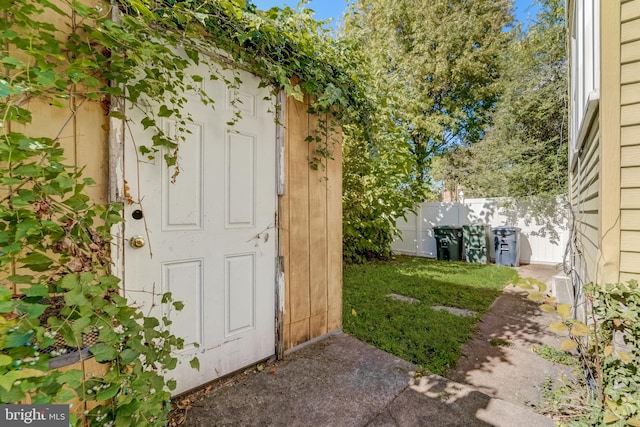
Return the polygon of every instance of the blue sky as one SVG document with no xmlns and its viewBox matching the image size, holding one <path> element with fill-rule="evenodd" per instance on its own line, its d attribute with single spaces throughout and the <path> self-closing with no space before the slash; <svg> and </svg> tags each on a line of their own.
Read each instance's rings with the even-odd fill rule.
<svg viewBox="0 0 640 427">
<path fill-rule="evenodd" d="M 312 0 L 307 7 L 316 11 L 315 18 L 318 20 L 325 20 L 331 18 L 338 22 L 346 8 L 346 0 Z M 534 0 L 515 0 L 516 10 L 515 15 L 516 19 L 526 24 L 527 16 L 531 21 L 535 18 L 538 8 Z M 253 3 L 260 9 L 266 10 L 274 6 L 281 6 L 286 5 L 295 8 L 299 0 L 253 0 Z"/>
</svg>

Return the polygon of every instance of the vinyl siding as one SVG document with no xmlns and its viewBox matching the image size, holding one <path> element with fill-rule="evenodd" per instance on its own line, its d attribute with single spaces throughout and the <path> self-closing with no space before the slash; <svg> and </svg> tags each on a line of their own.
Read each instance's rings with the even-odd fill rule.
<svg viewBox="0 0 640 427">
<path fill-rule="evenodd" d="M 621 75 L 621 159 L 620 163 L 621 191 L 620 269 L 621 280 L 640 279 L 640 82 L 640 0 L 627 1 L 621 5 Z"/>
</svg>

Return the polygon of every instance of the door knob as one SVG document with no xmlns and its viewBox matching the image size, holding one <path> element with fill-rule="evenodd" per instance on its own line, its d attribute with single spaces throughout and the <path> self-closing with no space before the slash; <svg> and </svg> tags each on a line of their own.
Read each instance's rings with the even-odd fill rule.
<svg viewBox="0 0 640 427">
<path fill-rule="evenodd" d="M 137 235 L 139 236 L 134 236 L 130 238 L 129 242 L 131 247 L 136 248 L 141 248 L 145 246 L 146 242 L 143 236 Z"/>
</svg>

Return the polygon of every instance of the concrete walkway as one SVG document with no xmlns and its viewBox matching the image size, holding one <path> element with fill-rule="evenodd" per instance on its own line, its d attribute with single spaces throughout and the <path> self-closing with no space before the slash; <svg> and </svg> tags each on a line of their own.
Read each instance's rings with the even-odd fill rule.
<svg viewBox="0 0 640 427">
<path fill-rule="evenodd" d="M 536 352 L 546 346 L 556 349 L 560 348 L 561 338 L 547 330 L 548 325 L 558 320 L 557 316 L 542 311 L 538 308 L 538 304 L 527 299 L 528 291 L 509 285 L 503 294 L 492 305 L 491 312 L 483 317 L 478 324 L 479 331 L 463 348 L 463 355 L 454 370 L 447 375 L 451 379 L 471 385 L 490 396 L 506 400 L 524 407 L 540 407 L 544 400 L 544 385 L 550 378 L 553 382 L 563 376 L 570 377 L 572 373 L 570 368 L 550 361 L 539 356 Z M 523 278 L 529 277 L 550 285 L 554 275 L 559 273 L 560 267 L 548 265 L 526 265 L 517 268 L 519 276 Z"/>
<path fill-rule="evenodd" d="M 546 362 L 531 350 L 531 345 L 541 343 L 549 337 L 543 320 L 537 318 L 541 311 L 533 309 L 523 295 L 514 290 L 508 292 L 496 301 L 490 314 L 482 319 L 480 332 L 465 349 L 466 356 L 452 373 L 458 380 L 474 385 L 466 385 L 430 374 L 422 376 L 415 374 L 418 367 L 342 333 L 335 333 L 288 354 L 284 360 L 262 365 L 260 371 L 251 369 L 218 382 L 184 399 L 169 425 L 177 425 L 176 420 L 187 426 L 466 426 L 526 426 L 530 427 L 555 426 L 553 421 L 530 410 L 530 406 L 540 399 L 540 381 L 558 373 L 541 367 Z M 487 344 L 493 338 L 501 338 L 513 345 L 504 347 Z M 551 271 L 547 271 L 538 280 L 545 279 Z M 494 327 L 483 330 L 485 323 Z M 521 277 L 528 276 L 521 270 Z"/>
<path fill-rule="evenodd" d="M 553 426 L 554 422 L 522 407 L 498 398 L 493 398 L 471 387 L 456 383 L 435 375 L 415 376 L 415 366 L 342 333 L 334 334 L 291 354 L 283 361 L 267 365 L 262 372 L 246 374 L 226 385 L 220 385 L 203 399 L 192 403 L 193 408 L 186 412 L 185 426 L 441 426 Z"/>
</svg>

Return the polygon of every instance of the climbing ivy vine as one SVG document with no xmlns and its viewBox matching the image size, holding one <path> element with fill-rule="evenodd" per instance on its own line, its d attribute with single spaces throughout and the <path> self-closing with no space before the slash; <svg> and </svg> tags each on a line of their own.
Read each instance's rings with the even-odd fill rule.
<svg viewBox="0 0 640 427">
<path fill-rule="evenodd" d="M 166 134 L 158 119 L 169 118 L 178 123 L 178 135 L 185 134 L 190 118 L 183 110 L 185 94 L 207 79 L 222 79 L 231 88 L 241 83 L 237 75 L 224 70 L 245 69 L 260 77 L 265 85 L 300 98 L 305 93 L 312 96 L 314 112 L 329 112 L 342 123 L 360 128 L 367 122 L 372 104 L 363 89 L 348 41 L 338 41 L 306 12 L 275 8 L 263 13 L 243 0 L 118 0 L 111 3 L 88 0 L 0 0 L 0 100 L 0 402 L 64 403 L 74 399 L 90 403 L 84 413 L 76 413 L 72 422 L 79 424 L 83 418 L 92 425 L 140 426 L 165 424 L 173 381 L 166 381 L 164 374 L 176 366 L 175 350 L 182 348 L 183 340 L 168 333 L 169 319 L 149 317 L 124 297 L 118 280 L 111 272 L 111 228 L 122 220 L 122 203 L 131 202 L 125 194 L 121 201 L 104 205 L 93 202 L 86 189 L 94 183 L 80 168 L 67 164 L 61 139 L 86 105 L 101 104 L 105 115 L 124 124 L 125 131 L 130 125 L 129 108 L 142 111 L 140 125 L 151 131 L 150 143 L 137 145 L 141 155 L 149 157 L 161 156 L 177 177 L 179 170 L 177 151 L 182 140 Z M 57 371 L 50 368 L 50 362 L 58 356 L 85 348 L 105 367 L 105 374 L 93 376 L 79 369 Z M 41 108 L 60 108 L 68 118 L 55 129 L 40 116 L 34 121 L 34 107 Z M 183 308 L 168 295 L 157 295 L 157 303 Z M 200 101 L 215 108 L 216 100 L 200 89 Z M 331 143 L 318 152 L 319 161 L 332 155 Z M 187 71 L 195 66 L 204 71 L 200 76 Z M 80 146 L 100 143 L 80 138 Z M 323 123 L 324 130 L 330 130 L 334 123 Z M 199 367 L 196 358 L 190 364 Z"/>
</svg>

